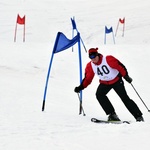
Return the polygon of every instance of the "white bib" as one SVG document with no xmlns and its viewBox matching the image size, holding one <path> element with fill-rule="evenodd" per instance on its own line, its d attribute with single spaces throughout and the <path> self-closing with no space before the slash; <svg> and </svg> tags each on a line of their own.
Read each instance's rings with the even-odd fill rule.
<svg viewBox="0 0 150 150">
<path fill-rule="evenodd" d="M 92 61 L 91 63 L 94 73 L 97 74 L 100 80 L 108 81 L 112 80 L 118 75 L 119 71 L 116 69 L 111 68 L 108 64 L 106 60 L 106 57 L 103 56 L 102 61 L 100 65 L 95 65 Z"/>
</svg>

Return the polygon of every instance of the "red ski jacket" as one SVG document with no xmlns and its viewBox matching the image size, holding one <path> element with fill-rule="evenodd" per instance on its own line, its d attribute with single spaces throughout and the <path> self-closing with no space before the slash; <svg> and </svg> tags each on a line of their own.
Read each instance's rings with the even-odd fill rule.
<svg viewBox="0 0 150 150">
<path fill-rule="evenodd" d="M 120 78 L 126 76 L 124 75 L 128 75 L 127 69 L 126 68 L 119 60 L 114 57 L 110 55 L 109 55 L 105 57 L 107 58 L 106 59 L 107 63 L 111 68 L 116 69 L 120 72 L 119 73 L 113 80 L 107 81 L 99 80 L 100 83 L 108 85 L 112 84 L 118 81 L 119 79 Z M 90 60 L 89 64 L 88 62 L 85 69 L 85 76 L 82 82 L 82 85 L 85 89 L 90 83 L 91 85 L 91 83 L 93 79 L 95 74 L 92 67 L 91 62 Z M 97 64 L 94 65 L 100 65 L 102 61 L 102 57 L 104 57 L 103 55 L 99 54 L 99 58 L 100 58 Z"/>
</svg>

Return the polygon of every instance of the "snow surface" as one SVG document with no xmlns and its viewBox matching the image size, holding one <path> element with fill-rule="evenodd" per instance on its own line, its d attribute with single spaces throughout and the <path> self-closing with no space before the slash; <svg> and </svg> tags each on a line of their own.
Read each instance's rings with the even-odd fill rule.
<svg viewBox="0 0 150 150">
<path fill-rule="evenodd" d="M 87 116 L 79 115 L 79 100 L 77 95 L 74 91 L 74 87 L 79 85 L 79 75 L 78 52 L 76 44 L 73 53 L 71 48 L 54 56 L 49 82 L 44 113 L 42 110 L 42 105 L 47 72 L 57 32 L 62 31 L 70 40 L 72 36 L 72 27 L 70 18 L 75 16 L 77 27 L 85 44 L 87 49 L 94 47 L 99 47 L 99 52 L 105 55 L 112 54 L 125 64 L 128 70 L 129 74 L 133 79 L 133 84 L 148 107 L 150 107 L 149 93 L 150 73 L 149 69 L 150 45 L 150 17 L 149 10 L 150 4 L 149 0 L 107 0 L 103 1 L 97 0 L 39 0 L 34 1 L 28 0 L 0 0 L 0 95 L 0 149 L 3 150 L 89 150 L 108 150 L 112 149 L 131 150 L 144 150 L 149 149 L 150 127 L 150 114 L 137 95 L 130 84 L 125 81 L 126 88 L 129 95 L 137 104 L 143 113 L 145 123 L 137 123 L 133 117 L 125 107 L 114 91 L 111 91 L 108 95 L 114 106 L 119 117 L 123 120 L 131 120 L 131 124 L 112 125 L 96 124 L 90 122 L 91 117 L 95 117 L 103 119 L 107 119 L 107 117 L 95 98 L 95 92 L 98 85 L 98 79 L 96 76 L 91 85 L 83 91 L 83 108 Z M 126 17 L 125 32 L 124 38 L 122 35 L 122 27 L 120 24 L 117 35 L 115 38 L 116 44 L 113 44 L 112 35 L 107 35 L 107 44 L 104 46 L 104 30 L 105 24 L 108 28 L 112 26 L 115 32 L 119 18 Z M 17 40 L 14 44 L 14 36 L 17 13 L 21 16 L 26 15 L 26 41 L 22 43 L 23 26 L 18 25 L 17 36 Z M 82 47 L 83 74 L 84 68 L 89 59 L 83 47 Z"/>
</svg>

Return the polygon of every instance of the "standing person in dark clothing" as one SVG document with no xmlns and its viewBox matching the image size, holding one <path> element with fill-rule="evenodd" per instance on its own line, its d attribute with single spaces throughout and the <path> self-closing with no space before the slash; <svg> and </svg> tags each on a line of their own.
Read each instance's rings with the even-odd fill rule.
<svg viewBox="0 0 150 150">
<path fill-rule="evenodd" d="M 107 94 L 112 88 L 116 92 L 128 110 L 134 117 L 137 121 L 144 121 L 144 119 L 142 115 L 142 113 L 134 101 L 130 99 L 130 98 L 127 94 L 124 84 L 124 81 L 121 79 L 124 78 L 128 83 L 132 83 L 132 78 L 129 76 L 126 68 L 119 60 L 114 57 L 110 55 L 106 56 L 101 55 L 103 54 L 98 53 L 98 48 L 92 48 L 88 50 L 89 56 L 91 60 L 86 66 L 85 71 L 85 76 L 80 85 L 73 90 L 77 93 L 78 93 L 85 88 L 91 83 L 93 79 L 95 74 L 98 75 L 100 84 L 99 85 L 96 92 L 96 97 L 98 101 L 108 117 L 108 121 L 120 121 L 119 117 L 117 115 L 113 106 L 107 96 Z"/>
</svg>

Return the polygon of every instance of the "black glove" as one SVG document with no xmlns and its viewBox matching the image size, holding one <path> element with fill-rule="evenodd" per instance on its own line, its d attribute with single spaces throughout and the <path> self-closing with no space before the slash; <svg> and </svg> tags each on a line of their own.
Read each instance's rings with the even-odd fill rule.
<svg viewBox="0 0 150 150">
<path fill-rule="evenodd" d="M 133 82 L 132 81 L 132 78 L 127 75 L 123 77 L 125 78 L 124 79 L 129 83 Z"/>
<path fill-rule="evenodd" d="M 81 86 L 75 87 L 74 92 L 79 93 L 80 91 L 84 89 L 85 88 L 81 85 L 83 84 L 79 85 Z"/>
</svg>

